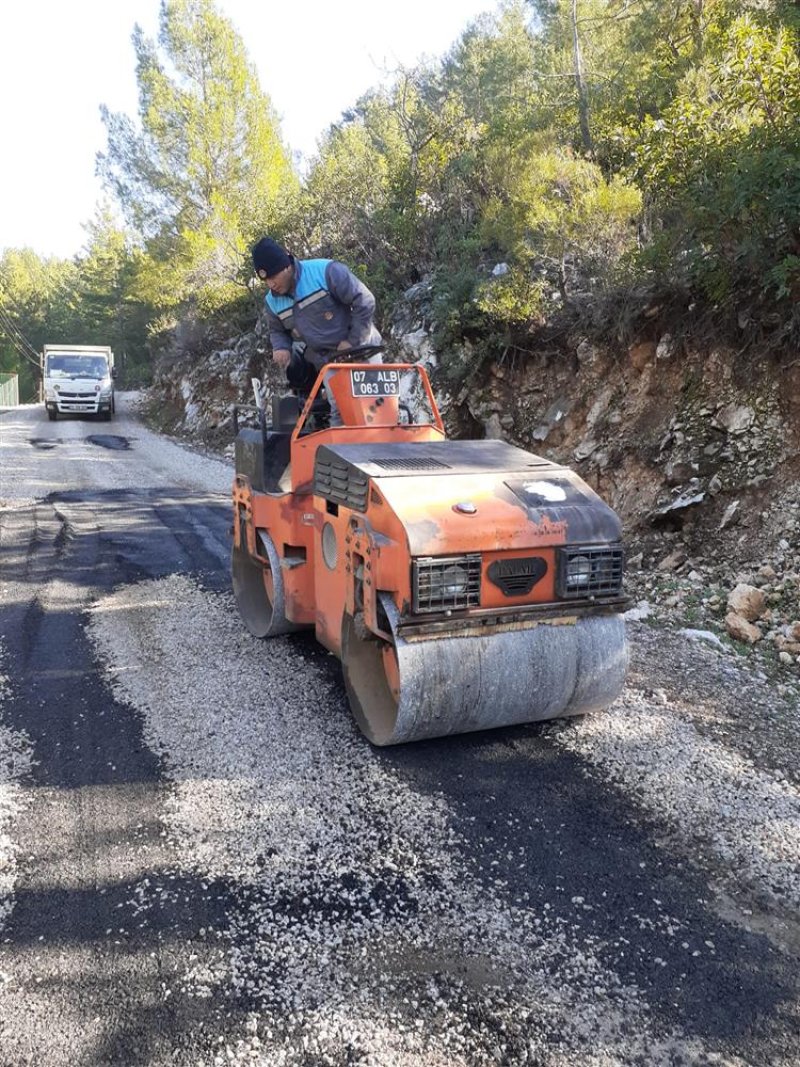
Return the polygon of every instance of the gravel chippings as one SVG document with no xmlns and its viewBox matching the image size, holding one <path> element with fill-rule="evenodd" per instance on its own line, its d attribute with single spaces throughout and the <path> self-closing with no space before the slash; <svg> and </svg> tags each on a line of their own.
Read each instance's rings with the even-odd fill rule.
<svg viewBox="0 0 800 1067">
<path fill-rule="evenodd" d="M 183 975 L 177 995 L 201 997 L 220 991 L 248 1010 L 246 1033 L 225 1034 L 205 1063 L 254 1063 L 263 1067 L 354 1064 L 363 1067 L 477 1067 L 496 1063 L 600 1067 L 641 1062 L 650 1065 L 724 1061 L 678 1035 L 657 1033 L 641 992 L 604 968 L 573 926 L 506 899 L 503 886 L 478 882 L 462 858 L 463 848 L 443 797 L 417 794 L 358 734 L 338 693 L 289 638 L 260 643 L 244 632 L 230 596 L 207 593 L 184 576 L 127 586 L 98 602 L 91 612 L 89 632 L 117 698 L 129 702 L 143 715 L 145 736 L 175 786 L 166 821 L 183 868 L 207 883 L 225 884 L 235 894 L 217 963 Z"/>
<path fill-rule="evenodd" d="M 664 820 L 678 837 L 691 845 L 691 854 L 696 861 L 708 850 L 724 862 L 723 870 L 750 882 L 756 891 L 796 913 L 800 907 L 800 789 L 785 777 L 758 769 L 749 758 L 697 730 L 690 713 L 682 711 L 662 690 L 652 694 L 629 687 L 612 708 L 602 715 L 589 716 L 579 722 L 553 725 L 551 736 L 558 745 L 584 758 L 606 778 L 618 784 L 652 815 Z"/>
<path fill-rule="evenodd" d="M 17 872 L 17 849 L 12 836 L 14 824 L 25 801 L 20 781 L 30 770 L 32 756 L 29 739 L 21 732 L 10 730 L 2 724 L 3 704 L 10 694 L 10 682 L 6 652 L 0 643 L 0 933 L 14 907 L 14 894 Z M 5 981 L 5 975 L 0 971 L 0 994 Z"/>
</svg>

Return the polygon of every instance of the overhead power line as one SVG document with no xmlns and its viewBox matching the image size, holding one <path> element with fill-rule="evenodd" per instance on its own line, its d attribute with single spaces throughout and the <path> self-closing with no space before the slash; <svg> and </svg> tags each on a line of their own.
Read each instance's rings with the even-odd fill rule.
<svg viewBox="0 0 800 1067">
<path fill-rule="evenodd" d="M 6 335 L 17 352 L 22 357 L 38 368 L 40 364 L 38 354 L 19 330 L 7 314 L 0 309 L 0 327 Z"/>
<path fill-rule="evenodd" d="M 32 364 L 38 370 L 40 366 L 39 354 L 30 343 L 4 308 L 0 305 L 0 328 L 6 335 L 18 354 Z"/>
</svg>

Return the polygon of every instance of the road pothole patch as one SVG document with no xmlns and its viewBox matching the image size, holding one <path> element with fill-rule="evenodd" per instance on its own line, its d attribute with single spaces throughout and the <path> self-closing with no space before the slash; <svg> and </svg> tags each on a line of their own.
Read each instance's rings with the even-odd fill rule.
<svg viewBox="0 0 800 1067">
<path fill-rule="evenodd" d="M 90 435 L 85 439 L 90 443 L 105 448 L 113 450 L 128 450 L 130 447 L 130 442 L 128 438 L 122 436 L 109 434 L 107 435 Z"/>
<path fill-rule="evenodd" d="M 30 445 L 41 450 L 52 450 L 62 443 L 62 439 L 58 438 L 47 438 L 45 439 L 33 437 L 28 439 Z"/>
</svg>

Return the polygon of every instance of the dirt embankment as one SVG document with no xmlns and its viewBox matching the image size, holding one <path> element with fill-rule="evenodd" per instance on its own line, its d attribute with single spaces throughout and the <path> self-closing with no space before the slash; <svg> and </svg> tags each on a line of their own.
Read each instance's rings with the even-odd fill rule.
<svg viewBox="0 0 800 1067">
<path fill-rule="evenodd" d="M 734 640 L 738 647 L 751 647 L 794 677 L 800 672 L 800 362 L 785 368 L 772 361 L 745 360 L 729 350 L 689 349 L 668 336 L 609 351 L 580 340 L 571 351 L 516 363 L 491 365 L 481 386 L 454 398 L 486 436 L 502 436 L 572 467 L 623 517 L 628 554 L 629 590 L 634 598 L 687 624 Z"/>
</svg>

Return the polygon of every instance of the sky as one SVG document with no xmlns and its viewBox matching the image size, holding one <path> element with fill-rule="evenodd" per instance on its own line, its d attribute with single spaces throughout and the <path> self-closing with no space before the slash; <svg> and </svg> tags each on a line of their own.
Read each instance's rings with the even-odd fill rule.
<svg viewBox="0 0 800 1067">
<path fill-rule="evenodd" d="M 159 0 L 13 0 L 0 15 L 0 249 L 30 247 L 41 256 L 71 257 L 79 252 L 87 239 L 82 224 L 91 220 L 103 192 L 94 170 L 96 153 L 106 147 L 105 129 L 100 118 L 100 105 L 137 117 L 137 99 L 132 32 L 137 22 L 149 37 L 157 36 Z M 365 90 L 387 79 L 398 66 L 410 66 L 423 56 L 441 57 L 477 15 L 496 9 L 497 0 L 351 0 L 347 3 L 318 0 L 279 4 L 256 0 L 217 0 L 217 7 L 233 22 L 279 115 L 284 139 L 293 151 L 307 157 L 314 153 L 319 137 Z"/>
</svg>

